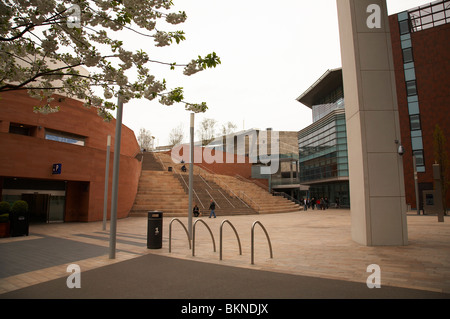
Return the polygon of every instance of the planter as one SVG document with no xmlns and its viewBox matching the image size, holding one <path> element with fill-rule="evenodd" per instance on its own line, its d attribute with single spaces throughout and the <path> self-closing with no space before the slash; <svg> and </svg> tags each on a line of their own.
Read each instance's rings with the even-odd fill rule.
<svg viewBox="0 0 450 319">
<path fill-rule="evenodd" d="M 10 223 L 9 221 L 7 222 L 0 222 L 0 238 L 9 237 L 10 237 Z"/>
</svg>

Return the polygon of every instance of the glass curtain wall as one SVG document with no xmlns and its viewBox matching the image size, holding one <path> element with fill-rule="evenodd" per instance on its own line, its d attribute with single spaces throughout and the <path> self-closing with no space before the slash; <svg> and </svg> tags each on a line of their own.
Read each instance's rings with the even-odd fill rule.
<svg viewBox="0 0 450 319">
<path fill-rule="evenodd" d="M 339 114 L 334 113 L 324 119 L 319 127 L 315 127 L 310 131 L 301 131 L 299 134 L 299 152 L 300 184 L 307 184 L 311 182 L 340 177 L 348 177 L 348 157 L 346 133 L 345 115 L 343 112 Z"/>
</svg>

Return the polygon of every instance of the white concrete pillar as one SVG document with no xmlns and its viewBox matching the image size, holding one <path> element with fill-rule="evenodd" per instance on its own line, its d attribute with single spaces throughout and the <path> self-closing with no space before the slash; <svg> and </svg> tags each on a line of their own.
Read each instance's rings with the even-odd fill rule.
<svg viewBox="0 0 450 319">
<path fill-rule="evenodd" d="M 396 141 L 401 142 L 394 71 L 389 24 L 385 0 L 337 0 L 342 61 L 348 149 L 351 208 L 351 230 L 353 240 L 361 244 L 370 246 L 383 245 L 407 245 L 406 204 L 404 190 L 403 165 Z"/>
</svg>

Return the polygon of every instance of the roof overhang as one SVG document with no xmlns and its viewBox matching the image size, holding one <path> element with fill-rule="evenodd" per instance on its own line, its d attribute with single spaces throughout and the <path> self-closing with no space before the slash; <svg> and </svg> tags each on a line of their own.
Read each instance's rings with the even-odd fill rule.
<svg viewBox="0 0 450 319">
<path fill-rule="evenodd" d="M 332 91 L 342 84 L 343 81 L 342 76 L 342 68 L 337 68 L 328 70 L 312 85 L 302 94 L 295 100 L 311 108 L 318 96 L 324 95 Z"/>
</svg>

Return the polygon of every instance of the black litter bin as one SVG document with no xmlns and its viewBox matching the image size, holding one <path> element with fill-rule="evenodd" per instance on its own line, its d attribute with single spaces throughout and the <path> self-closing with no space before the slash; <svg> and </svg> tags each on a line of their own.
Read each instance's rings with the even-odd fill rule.
<svg viewBox="0 0 450 319">
<path fill-rule="evenodd" d="M 150 249 L 158 249 L 162 248 L 162 221 L 163 213 L 159 211 L 149 211 L 148 214 L 148 225 L 147 244 L 147 248 Z"/>
<path fill-rule="evenodd" d="M 27 213 L 12 213 L 10 214 L 10 218 L 11 236 L 13 237 L 20 236 L 29 235 L 29 214 Z"/>
</svg>

